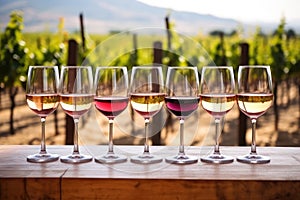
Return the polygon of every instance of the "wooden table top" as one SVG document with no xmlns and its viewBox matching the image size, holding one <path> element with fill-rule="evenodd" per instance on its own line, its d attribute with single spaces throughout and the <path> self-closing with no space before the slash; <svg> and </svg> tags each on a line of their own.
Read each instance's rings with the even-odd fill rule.
<svg viewBox="0 0 300 200">
<path fill-rule="evenodd" d="M 271 157 L 271 162 L 267 164 L 246 164 L 235 161 L 229 164 L 208 164 L 200 161 L 194 164 L 183 165 L 169 164 L 164 161 L 156 164 L 136 164 L 129 161 L 117 164 L 100 164 L 93 161 L 91 162 L 79 164 L 68 164 L 57 161 L 49 163 L 28 163 L 25 156 L 39 152 L 40 146 L 16 145 L 1 145 L 0 150 L 0 199 L 19 194 L 15 198 L 38 194 L 27 193 L 29 189 L 22 189 L 17 194 L 13 188 L 17 185 L 27 188 L 27 185 L 34 180 L 34 182 L 53 181 L 57 184 L 57 191 L 53 193 L 54 197 L 65 198 L 63 199 L 73 198 L 75 194 L 79 197 L 97 197 L 98 192 L 103 187 L 110 187 L 109 192 L 105 192 L 105 198 L 114 198 L 118 197 L 123 198 L 133 197 L 137 195 L 147 195 L 147 191 L 151 194 L 152 198 L 157 195 L 166 199 L 178 197 L 177 192 L 179 192 L 181 198 L 191 198 L 191 195 L 201 194 L 202 188 L 205 195 L 202 199 L 212 199 L 219 198 L 221 193 L 224 197 L 242 198 L 245 197 L 263 197 L 278 197 L 278 195 L 289 195 L 300 197 L 300 147 L 258 147 L 257 152 Z M 150 146 L 151 153 L 164 157 L 174 155 L 178 153 L 178 147 L 172 146 Z M 230 155 L 235 157 L 249 153 L 251 147 L 235 147 L 221 146 L 220 149 L 223 154 Z M 95 146 L 80 146 L 81 153 L 98 156 L 106 153 L 108 147 L 103 145 Z M 130 156 L 142 153 L 144 147 L 140 146 L 115 146 L 115 152 L 121 153 Z M 201 157 L 209 154 L 213 151 L 213 147 L 208 147 L 192 146 L 185 149 L 187 154 Z M 55 153 L 61 155 L 67 155 L 71 153 L 73 148 L 72 146 L 53 146 L 49 145 L 46 150 L 50 153 Z M 78 185 L 86 192 L 74 192 L 71 188 Z M 146 190 L 140 185 L 146 182 L 152 189 Z M 40 195 L 45 195 L 46 187 L 40 189 Z M 269 185 L 272 190 L 266 191 L 263 189 Z M 255 191 L 264 192 L 256 195 Z M 48 189 L 53 191 L 54 186 Z M 173 193 L 168 192 L 172 188 Z M 212 195 L 208 195 L 210 190 Z M 251 192 L 253 187 L 253 195 Z M 116 193 L 111 191 L 119 191 Z M 71 190 L 70 194 L 67 192 Z"/>
<path fill-rule="evenodd" d="M 257 152 L 271 157 L 271 162 L 267 164 L 246 164 L 235 161 L 229 164 L 207 164 L 200 161 L 194 164 L 180 165 L 169 164 L 164 161 L 157 164 L 136 164 L 129 161 L 117 164 L 100 164 L 93 161 L 88 163 L 76 164 L 68 164 L 58 161 L 40 164 L 36 163 L 28 163 L 25 156 L 39 152 L 40 146 L 16 145 L 2 145 L 0 148 L 0 177 L 46 177 L 50 178 L 54 177 L 92 178 L 131 178 L 154 179 L 187 179 L 222 180 L 287 180 L 300 181 L 300 148 L 294 147 L 259 147 Z M 167 146 L 152 146 L 150 149 L 151 153 L 165 157 L 177 154 L 178 148 Z M 221 147 L 220 149 L 223 154 L 230 155 L 234 157 L 246 154 L 250 151 L 250 147 Z M 81 153 L 97 156 L 105 154 L 107 150 L 107 146 L 80 146 Z M 144 147 L 140 146 L 115 146 L 115 152 L 121 153 L 130 156 L 142 153 Z M 193 146 L 185 148 L 187 155 L 201 156 L 205 156 L 213 151 L 213 147 L 199 147 Z M 47 146 L 48 153 L 55 153 L 61 155 L 69 155 L 72 151 L 73 146 Z"/>
</svg>

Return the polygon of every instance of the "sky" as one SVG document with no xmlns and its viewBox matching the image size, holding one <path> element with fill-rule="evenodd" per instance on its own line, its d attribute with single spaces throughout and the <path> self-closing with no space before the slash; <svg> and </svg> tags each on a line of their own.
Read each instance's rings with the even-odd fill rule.
<svg viewBox="0 0 300 200">
<path fill-rule="evenodd" d="M 176 10 L 196 12 L 202 14 L 211 14 L 220 17 L 237 19 L 237 20 L 245 22 L 254 22 L 259 21 L 269 23 L 279 22 L 283 15 L 287 21 L 294 21 L 298 20 L 300 24 L 300 0 L 137 0 L 151 5 L 168 8 Z"/>
</svg>

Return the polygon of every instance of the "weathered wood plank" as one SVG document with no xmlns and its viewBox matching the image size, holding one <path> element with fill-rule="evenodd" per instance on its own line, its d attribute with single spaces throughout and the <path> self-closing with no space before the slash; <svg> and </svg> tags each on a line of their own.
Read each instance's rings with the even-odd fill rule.
<svg viewBox="0 0 300 200">
<path fill-rule="evenodd" d="M 87 197 L 93 199 L 141 199 L 139 198 L 148 199 L 206 199 L 204 200 L 213 199 L 292 199 L 299 199 L 300 195 L 299 190 L 300 182 L 286 181 L 279 181 L 275 182 L 269 181 L 229 181 L 221 180 L 217 181 L 209 180 L 180 180 L 142 179 L 101 179 L 101 181 L 92 178 L 82 179 L 67 178 L 62 180 L 62 199 L 68 199 L 81 198 L 83 199 Z M 78 188 L 79 186 L 80 190 L 74 190 L 74 188 Z"/>
<path fill-rule="evenodd" d="M 48 178 L 0 178 L 0 199 L 60 199 L 61 192 L 60 179 Z"/>
</svg>

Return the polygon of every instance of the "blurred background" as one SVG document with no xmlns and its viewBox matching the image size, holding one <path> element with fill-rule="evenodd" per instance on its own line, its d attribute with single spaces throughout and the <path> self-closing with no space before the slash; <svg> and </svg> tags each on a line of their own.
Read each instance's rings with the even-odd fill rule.
<svg viewBox="0 0 300 200">
<path fill-rule="evenodd" d="M 199 70 L 206 65 L 229 65 L 234 67 L 236 73 L 239 65 L 271 65 L 274 94 L 274 103 L 267 113 L 258 119 L 257 144 L 261 146 L 300 146 L 300 15 L 297 10 L 300 6 L 297 0 L 257 0 L 247 1 L 229 0 L 225 1 L 217 0 L 206 1 L 202 0 L 138 0 L 51 0 L 0 0 L 0 144 L 40 144 L 40 119 L 27 107 L 24 93 L 28 66 L 33 65 L 89 65 L 93 66 L 114 65 L 128 66 L 129 71 L 134 65 L 159 64 L 166 66 L 197 66 Z M 221 145 L 248 145 L 251 139 L 250 122 L 235 108 L 225 116 Z M 198 111 L 187 120 L 186 145 L 213 145 L 213 120 L 199 105 Z M 107 144 L 107 120 L 93 109 L 80 122 L 80 132 L 81 142 L 85 144 Z M 142 136 L 137 133 L 144 126 L 139 124 L 142 120 L 129 110 L 117 118 L 115 144 L 143 144 Z M 66 125 L 66 116 L 59 107 L 55 113 L 47 117 L 46 134 L 48 144 L 67 144 L 72 134 Z M 155 145 L 178 145 L 177 121 L 164 110 L 162 114 L 163 129 L 152 138 Z"/>
</svg>

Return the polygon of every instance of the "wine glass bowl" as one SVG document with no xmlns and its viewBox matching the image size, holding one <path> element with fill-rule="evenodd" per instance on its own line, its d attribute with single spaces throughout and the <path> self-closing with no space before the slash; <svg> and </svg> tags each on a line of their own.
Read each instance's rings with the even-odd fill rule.
<svg viewBox="0 0 300 200">
<path fill-rule="evenodd" d="M 244 114 L 253 119 L 261 116 L 271 107 L 273 99 L 273 94 L 238 94 L 237 97 L 237 101 L 240 109 Z"/>
<path fill-rule="evenodd" d="M 109 122 L 109 145 L 107 154 L 102 156 L 96 157 L 94 161 L 101 163 L 107 163 L 111 164 L 115 163 L 119 163 L 127 161 L 127 157 L 123 155 L 115 154 L 113 148 L 113 128 L 114 118 L 123 112 L 127 107 L 129 101 L 128 94 L 128 78 L 127 67 L 110 66 L 112 67 L 97 67 L 95 75 L 95 94 L 94 101 L 96 109 L 101 113 L 108 118 Z"/>
<path fill-rule="evenodd" d="M 256 151 L 256 123 L 257 119 L 261 116 L 271 107 L 273 99 L 271 70 L 269 66 L 240 66 L 238 73 L 238 86 L 237 103 L 239 107 L 240 111 L 250 118 L 252 126 L 252 135 L 251 150 L 249 154 L 242 156 L 237 156 L 237 161 L 245 163 L 251 163 L 256 164 L 269 163 L 271 159 L 267 156 L 259 155 Z"/>
<path fill-rule="evenodd" d="M 63 156 L 59 159 L 63 162 L 68 163 L 83 163 L 87 162 L 92 161 L 92 156 L 80 154 L 79 150 L 78 139 L 78 126 L 79 120 L 81 116 L 88 112 L 92 104 L 94 96 L 93 91 L 93 82 L 92 71 L 91 67 L 87 66 L 63 66 L 61 70 L 60 87 L 60 104 L 64 112 L 68 115 L 73 118 L 75 127 L 74 128 L 74 147 L 72 155 Z"/>
<path fill-rule="evenodd" d="M 58 68 L 57 66 L 30 66 L 28 72 L 28 78 L 26 88 L 26 99 L 28 107 L 41 118 L 42 131 L 41 142 L 41 151 L 37 154 L 27 156 L 27 161 L 41 163 L 45 162 L 49 162 L 58 160 L 59 156 L 60 155 L 47 153 L 46 149 L 45 138 L 45 125 L 46 117 L 55 111 L 59 105 L 58 84 L 59 81 Z"/>
<path fill-rule="evenodd" d="M 196 67 L 168 67 L 166 85 L 166 89 L 167 91 L 165 99 L 165 104 L 168 110 L 179 119 L 180 123 L 180 142 L 179 151 L 177 155 L 168 157 L 164 160 L 169 163 L 178 164 L 189 164 L 198 162 L 198 158 L 195 156 L 189 156 L 185 154 L 184 147 L 184 120 L 188 117 L 195 111 L 198 109 L 200 99 L 199 94 L 199 83 L 198 72 Z"/>
<path fill-rule="evenodd" d="M 146 119 L 149 119 L 159 112 L 163 105 L 165 94 L 163 93 L 140 93 L 136 94 L 131 94 L 130 98 L 131 100 L 131 105 L 136 112 Z"/>
<path fill-rule="evenodd" d="M 202 69 L 200 88 L 201 104 L 204 110 L 214 117 L 216 127 L 215 134 L 215 143 L 214 152 L 210 155 L 200 158 L 202 162 L 211 163 L 222 164 L 226 163 L 230 163 L 234 161 L 233 157 L 221 154 L 219 147 L 219 138 L 221 133 L 220 126 L 221 119 L 232 109 L 234 105 L 236 100 L 235 89 L 235 84 L 233 70 L 232 66 L 204 66 Z"/>
<path fill-rule="evenodd" d="M 163 160 L 161 157 L 151 154 L 149 148 L 149 127 L 148 129 L 150 118 L 152 117 L 160 111 L 163 106 L 165 97 L 163 80 L 162 71 L 161 67 L 157 66 L 136 66 L 132 68 L 131 75 L 129 97 L 130 95 L 130 104 L 133 110 L 143 117 L 145 122 L 145 135 L 144 150 L 143 154 L 131 157 L 131 161 L 135 163 L 145 164 L 158 163 Z"/>
<path fill-rule="evenodd" d="M 75 119 L 78 119 L 89 110 L 92 104 L 91 100 L 93 97 L 93 95 L 91 94 L 61 94 L 60 97 L 60 102 L 61 106 L 65 113 Z"/>
</svg>

